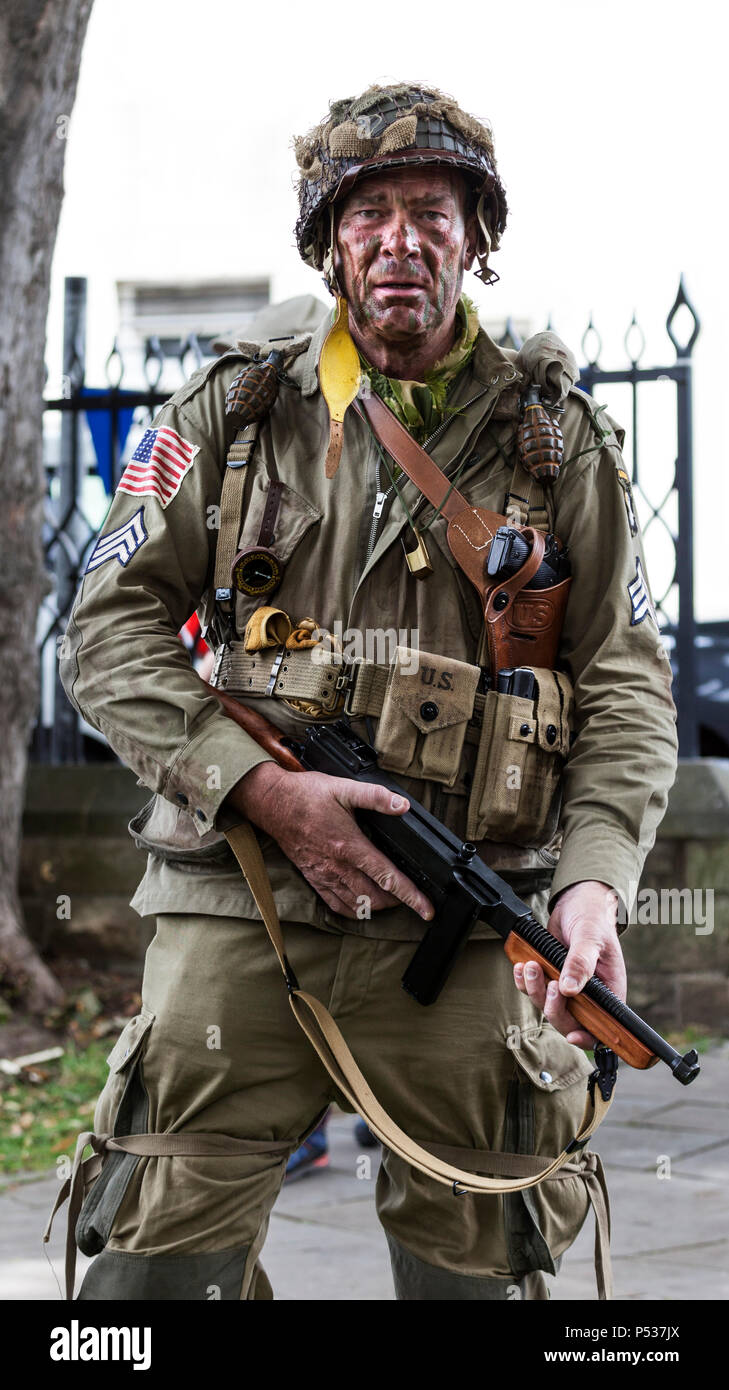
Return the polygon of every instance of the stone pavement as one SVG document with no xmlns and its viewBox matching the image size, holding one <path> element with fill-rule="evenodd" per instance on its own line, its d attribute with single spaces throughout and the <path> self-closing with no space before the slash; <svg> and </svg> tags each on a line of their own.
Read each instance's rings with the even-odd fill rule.
<svg viewBox="0 0 729 1390">
<path fill-rule="evenodd" d="M 621 1067 L 617 1097 L 595 1143 L 606 1164 L 612 1207 L 615 1298 L 625 1300 L 723 1300 L 729 1297 L 729 1212 L 729 1043 L 723 1043 L 702 1056 L 702 1074 L 688 1090 L 681 1087 L 662 1064 L 645 1074 Z M 379 1301 L 393 1299 L 385 1241 L 373 1210 L 377 1151 L 360 1152 L 353 1135 L 353 1118 L 335 1113 L 330 1124 L 331 1157 L 328 1169 L 310 1173 L 284 1189 L 272 1217 L 263 1260 L 278 1300 Z M 60 1296 L 39 1240 L 58 1185 L 54 1175 L 20 1181 L 0 1180 L 0 1300 L 51 1300 Z M 553 1299 L 590 1301 L 596 1298 L 592 1259 L 593 1221 L 589 1215 L 582 1232 L 565 1258 L 560 1278 L 551 1282 Z M 63 1268 L 63 1213 L 59 1214 L 50 1249 L 59 1279 Z M 79 1277 L 88 1262 L 79 1255 Z"/>
</svg>

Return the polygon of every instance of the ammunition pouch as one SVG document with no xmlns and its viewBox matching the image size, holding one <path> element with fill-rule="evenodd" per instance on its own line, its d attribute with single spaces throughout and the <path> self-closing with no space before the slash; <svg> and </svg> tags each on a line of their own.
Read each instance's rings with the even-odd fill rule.
<svg viewBox="0 0 729 1390">
<path fill-rule="evenodd" d="M 543 667 L 532 667 L 537 689 L 534 699 L 479 689 L 481 668 L 454 658 L 398 646 L 389 666 L 373 662 L 345 663 L 341 654 L 320 647 L 290 651 L 282 645 L 248 653 L 243 642 L 233 642 L 221 652 L 217 667 L 217 685 L 239 699 L 274 698 L 295 711 L 305 706 L 307 716 L 297 713 L 297 723 L 336 718 L 344 710 L 352 718 L 369 716 L 378 720 L 374 743 L 382 768 L 413 779 L 425 779 L 453 789 L 462 771 L 466 743 L 477 748 L 468 802 L 466 836 L 477 843 L 483 839 L 539 849 L 553 840 L 559 822 L 561 773 L 569 751 L 573 724 L 573 690 L 568 675 Z M 565 586 L 561 584 L 550 590 L 528 592 L 535 610 Z"/>
<path fill-rule="evenodd" d="M 569 751 L 573 716 L 573 692 L 571 683 L 566 674 L 536 667 L 537 696 L 533 699 L 490 691 L 485 698 L 477 757 L 469 799 L 466 835 L 469 840 L 487 839 L 537 847 L 548 842 L 556 831 L 560 808 L 560 781 L 565 759 Z"/>
<path fill-rule="evenodd" d="M 473 711 L 476 691 L 481 674 L 480 668 L 454 659 L 398 646 L 391 666 L 380 716 L 375 744 L 381 766 L 385 769 L 453 786 L 458 775 L 468 723 Z"/>
</svg>

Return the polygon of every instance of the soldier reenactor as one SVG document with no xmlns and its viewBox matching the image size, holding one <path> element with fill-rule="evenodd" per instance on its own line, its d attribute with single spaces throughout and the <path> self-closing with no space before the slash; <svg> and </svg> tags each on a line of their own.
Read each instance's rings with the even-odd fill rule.
<svg viewBox="0 0 729 1390">
<path fill-rule="evenodd" d="M 333 103 L 325 120 L 296 144 L 301 208 L 295 236 L 304 261 L 324 275 L 335 305 L 315 332 L 238 344 L 195 376 L 165 405 L 130 460 L 91 558 L 70 621 L 62 676 L 70 699 L 155 795 L 131 827 L 149 862 L 133 905 L 158 920 L 145 965 L 142 1008 L 115 1045 L 94 1128 L 120 1142 L 98 1150 L 73 1188 L 78 1245 L 96 1258 L 79 1293 L 82 1299 L 184 1299 L 273 1297 L 259 1255 L 288 1158 L 333 1101 L 356 1108 L 337 1066 L 298 1028 L 262 918 L 270 882 L 291 981 L 327 1007 L 377 1098 L 404 1133 L 446 1163 L 502 1182 L 497 1192 L 456 1195 L 385 1143 L 376 1196 L 399 1299 L 539 1299 L 592 1205 L 605 1235 L 604 1185 L 597 1155 L 579 1146 L 552 1180 L 517 1188 L 570 1142 L 583 1109 L 590 1040 L 565 1007 L 595 969 L 623 998 L 626 982 L 615 917 L 652 844 L 675 771 L 676 743 L 669 668 L 656 626 L 617 425 L 576 384 L 575 358 L 553 333 L 536 334 L 519 352 L 499 349 L 483 330 L 462 281 L 471 266 L 488 283 L 508 212 L 490 130 L 437 90 L 401 84 Z M 558 985 L 536 967 L 511 966 L 487 923 L 477 926 L 436 1005 L 420 1009 L 398 983 L 433 909 L 425 894 L 365 837 L 352 812 L 366 805 L 398 817 L 408 804 L 375 785 L 284 768 L 227 716 L 196 674 L 175 634 L 195 609 L 216 656 L 212 683 L 295 737 L 311 722 L 346 715 L 403 785 L 507 880 L 570 951 Z M 267 873 L 242 875 L 223 832 L 242 820 L 255 826 Z M 485 609 L 473 583 L 475 556 L 497 574 L 540 570 L 541 583 L 515 581 L 501 613 L 495 580 Z M 465 523 L 452 526 L 454 497 Z"/>
</svg>

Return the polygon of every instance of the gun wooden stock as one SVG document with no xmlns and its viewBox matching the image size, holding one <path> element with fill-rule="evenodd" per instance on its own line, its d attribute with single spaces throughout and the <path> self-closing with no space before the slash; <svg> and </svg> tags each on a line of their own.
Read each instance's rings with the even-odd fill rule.
<svg viewBox="0 0 729 1390">
<path fill-rule="evenodd" d="M 261 714 L 214 687 L 207 682 L 202 681 L 206 688 L 220 703 L 225 713 L 240 727 L 249 734 L 284 768 L 291 771 L 303 771 L 302 765 L 291 750 L 281 740 L 281 731 L 270 721 Z"/>
<path fill-rule="evenodd" d="M 654 1053 L 593 1000 L 581 993 L 575 996 L 564 996 L 566 1008 L 579 1024 L 631 1066 L 638 1069 L 648 1069 L 659 1061 L 658 1056 Z M 504 942 L 504 949 L 512 964 L 534 961 L 542 967 L 547 980 L 557 980 L 560 974 L 559 970 L 531 944 L 512 931 Z"/>
</svg>

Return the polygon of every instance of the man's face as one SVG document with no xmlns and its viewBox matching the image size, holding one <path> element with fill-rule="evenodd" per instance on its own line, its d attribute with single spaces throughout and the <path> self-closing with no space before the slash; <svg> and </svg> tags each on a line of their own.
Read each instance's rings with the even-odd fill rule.
<svg viewBox="0 0 729 1390">
<path fill-rule="evenodd" d="M 475 219 L 465 220 L 466 185 L 460 173 L 432 166 L 430 170 L 399 169 L 361 179 L 337 206 L 336 235 L 334 267 L 356 328 L 365 337 L 375 336 L 393 344 L 429 337 L 452 322 L 461 290 L 464 269 L 471 267 L 475 249 Z"/>
</svg>

